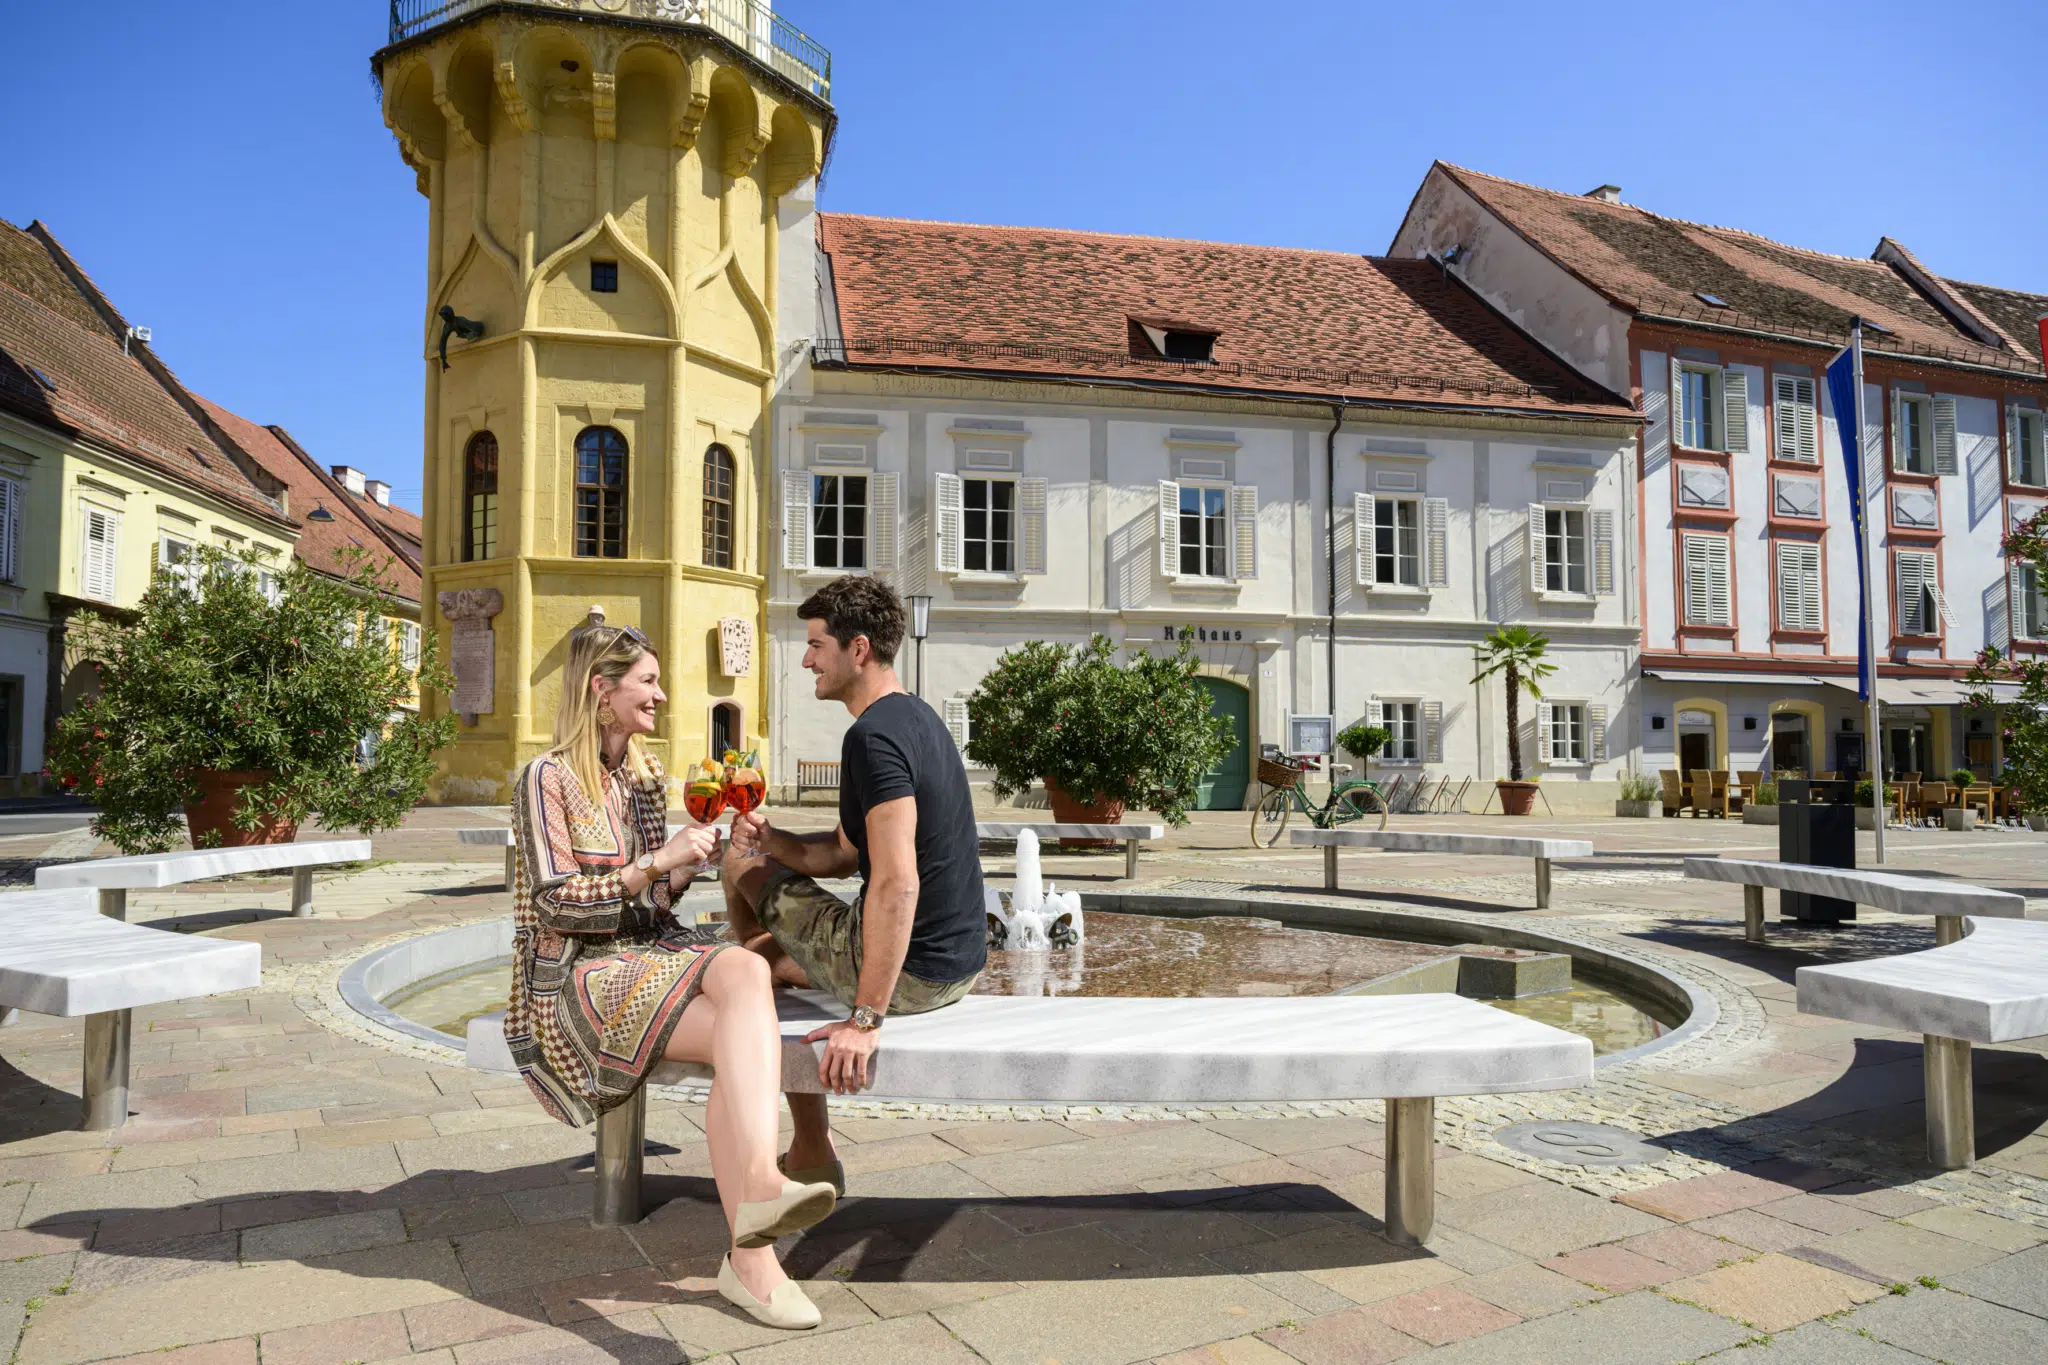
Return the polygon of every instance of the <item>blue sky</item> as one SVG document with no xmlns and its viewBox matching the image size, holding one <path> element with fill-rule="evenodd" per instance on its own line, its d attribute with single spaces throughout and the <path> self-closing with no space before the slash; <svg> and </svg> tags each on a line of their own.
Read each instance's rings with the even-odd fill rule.
<svg viewBox="0 0 2048 1365">
<path fill-rule="evenodd" d="M 1638 4 L 1385 6 L 1349 0 L 1105 0 L 1060 4 L 999 0 L 785 0 L 779 9 L 833 51 L 840 126 L 822 202 L 842 212 L 1074 227 L 1380 253 L 1433 158 L 1573 192 L 1615 181 L 1631 203 L 1827 251 L 1864 256 L 1888 233 L 1944 274 L 2048 293 L 2048 96 L 2038 75 L 2048 7 L 2035 3 L 1720 4 L 1659 9 Z M 366 61 L 385 36 L 384 0 L 20 0 L 3 20 L 13 61 L 0 103 L 11 137 L 0 218 L 46 221 L 191 387 L 257 421 L 284 423 L 321 460 L 363 466 L 418 506 L 421 395 L 417 321 L 424 284 L 424 205 L 382 124 Z"/>
</svg>

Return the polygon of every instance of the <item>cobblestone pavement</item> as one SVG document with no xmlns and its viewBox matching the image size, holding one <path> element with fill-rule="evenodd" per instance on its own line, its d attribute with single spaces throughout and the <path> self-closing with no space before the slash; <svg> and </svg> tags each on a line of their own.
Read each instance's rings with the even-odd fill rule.
<svg viewBox="0 0 2048 1365">
<path fill-rule="evenodd" d="M 1344 854 L 1341 893 L 1323 893 L 1319 852 L 1250 848 L 1245 816 L 1199 815 L 1122 880 L 1122 854 L 1048 855 L 1047 873 L 1064 885 L 1423 912 L 1478 923 L 1510 923 L 1657 963 L 1715 1003 L 1714 1027 L 1676 1046 L 1604 1067 L 1591 1090 L 1440 1103 L 1437 1236 L 1422 1253 L 1383 1240 L 1379 1104 L 1116 1110 L 845 1104 L 835 1114 L 851 1195 L 832 1219 L 783 1249 L 827 1319 L 817 1334 L 775 1334 L 728 1310 L 711 1287 L 724 1237 L 709 1180 L 695 1092 L 661 1091 L 650 1106 L 650 1217 L 626 1230 L 589 1227 L 590 1139 L 542 1117 L 521 1086 L 460 1069 L 452 1055 L 374 1027 L 341 1006 L 334 981 L 367 946 L 506 911 L 499 850 L 457 844 L 453 829 L 504 820 L 502 809 L 434 809 L 375 839 L 376 861 L 319 878 L 313 919 L 287 917 L 287 879 L 236 879 L 132 896 L 133 920 L 264 944 L 261 989 L 137 1012 L 132 1122 L 111 1135 L 76 1131 L 80 1025 L 26 1014 L 0 1031 L 0 1348 L 22 1365 L 142 1359 L 157 1365 L 339 1365 L 404 1358 L 429 1365 L 562 1361 L 937 1362 L 1271 1365 L 1371 1362 L 1946 1362 L 2009 1365 L 2048 1357 L 2048 1039 L 1977 1051 L 1978 1167 L 1940 1174 L 1921 1162 L 1920 1040 L 1796 1012 L 1796 966 L 1931 946 L 1929 922 L 1871 913 L 1833 933 L 1773 922 L 1767 947 L 1741 941 L 1739 888 L 1685 883 L 1671 855 L 1688 850 L 1775 856 L 1775 830 L 1713 821 L 1527 820 L 1515 830 L 1589 836 L 1605 856 L 1558 866 L 1551 910 L 1533 911 L 1526 865 L 1433 855 Z M 1893 831 L 1891 866 L 2021 891 L 2048 915 L 2048 838 L 2003 830 L 1964 833 Z M 1509 1122 L 1563 1118 L 1615 1124 L 1666 1153 L 1647 1167 L 1579 1167 L 1523 1156 L 1492 1139 Z M 0 882 L 26 883 L 39 863 L 90 855 L 90 837 L 69 833 L 0 840 Z M 1416 817 L 1401 823 L 1499 832 L 1498 818 Z M 775 818 L 822 826 L 830 809 L 810 806 Z"/>
</svg>

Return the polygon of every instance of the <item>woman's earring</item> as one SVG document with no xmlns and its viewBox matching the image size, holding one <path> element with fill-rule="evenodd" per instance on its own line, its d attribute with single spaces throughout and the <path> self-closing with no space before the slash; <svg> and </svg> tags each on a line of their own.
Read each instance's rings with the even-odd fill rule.
<svg viewBox="0 0 2048 1365">
<path fill-rule="evenodd" d="M 616 714 L 607 703 L 601 703 L 596 715 L 597 722 L 601 727 L 609 728 L 617 724 L 618 718 Z"/>
</svg>

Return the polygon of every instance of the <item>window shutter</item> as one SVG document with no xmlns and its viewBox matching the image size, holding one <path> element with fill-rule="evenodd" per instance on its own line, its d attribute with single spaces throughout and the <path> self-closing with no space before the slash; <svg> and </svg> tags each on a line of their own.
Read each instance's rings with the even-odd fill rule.
<svg viewBox="0 0 2048 1365">
<path fill-rule="evenodd" d="M 1545 508 L 1540 504 L 1531 504 L 1528 508 L 1528 526 L 1527 533 L 1530 574 L 1530 588 L 1533 593 L 1541 593 L 1546 590 L 1545 538 Z"/>
<path fill-rule="evenodd" d="M 893 573 L 898 567 L 899 509 L 899 476 L 894 473 L 875 473 L 870 476 L 869 541 L 869 569 L 876 573 Z"/>
<path fill-rule="evenodd" d="M 1158 526 L 1159 569 L 1162 575 L 1173 578 L 1179 574 L 1178 520 L 1179 516 L 1179 484 L 1172 481 L 1159 481 Z"/>
<path fill-rule="evenodd" d="M 1019 565 L 1023 574 L 1044 574 L 1046 570 L 1046 552 L 1048 481 L 1041 477 L 1029 477 L 1019 480 Z"/>
<path fill-rule="evenodd" d="M 2008 478 L 2015 482 L 2021 481 L 2023 466 L 2019 409 L 2016 404 L 2008 404 L 2005 410 L 2005 439 Z"/>
<path fill-rule="evenodd" d="M 1711 609 L 1707 560 L 1707 547 L 1703 537 L 1685 536 L 1683 540 L 1683 566 L 1686 622 L 1693 625 L 1708 624 Z"/>
<path fill-rule="evenodd" d="M 805 571 L 811 568 L 811 538 L 812 526 L 811 503 L 812 478 L 808 472 L 784 472 L 783 483 L 782 516 L 784 545 L 784 569 L 794 571 Z"/>
<path fill-rule="evenodd" d="M 1781 543 L 1777 548 L 1777 555 L 1778 623 L 1781 629 L 1801 629 L 1802 612 L 1799 581 L 1796 560 L 1796 547 Z"/>
<path fill-rule="evenodd" d="M 1956 419 L 1956 401 L 1950 397 L 1936 397 L 1932 403 L 1935 474 L 1940 475 L 1955 475 L 1958 471 Z"/>
<path fill-rule="evenodd" d="M 2011 639 L 2023 640 L 2035 638 L 2031 630 L 2034 624 L 2029 608 L 2032 604 L 2027 601 L 2025 565 L 2016 561 L 2008 566 L 2008 613 Z"/>
<path fill-rule="evenodd" d="M 1355 582 L 1361 586 L 1371 586 L 1375 581 L 1375 563 L 1373 549 L 1376 520 L 1376 499 L 1371 493 L 1356 493 L 1354 497 L 1354 548 Z"/>
<path fill-rule="evenodd" d="M 963 564 L 962 540 L 964 519 L 962 481 L 959 476 L 947 473 L 934 474 L 931 523 L 933 530 L 934 566 L 937 571 L 949 573 L 961 571 Z"/>
<path fill-rule="evenodd" d="M 117 580 L 118 517 L 88 507 L 84 514 L 83 550 L 80 579 L 82 596 L 106 602 L 114 602 Z"/>
<path fill-rule="evenodd" d="M 0 479 L 0 580 L 14 582 L 19 580 L 19 553 L 21 510 L 23 486 L 13 479 Z"/>
<path fill-rule="evenodd" d="M 1810 379 L 1780 375 L 1775 378 L 1774 418 L 1777 459 L 1814 463 L 1818 457 L 1814 382 Z"/>
<path fill-rule="evenodd" d="M 1675 353 L 1670 360 L 1669 408 L 1670 414 L 1670 440 L 1673 450 L 1684 446 L 1684 431 L 1685 413 L 1683 401 L 1683 368 Z"/>
<path fill-rule="evenodd" d="M 1725 415 L 1725 437 L 1722 448 L 1732 453 L 1747 453 L 1749 449 L 1747 371 L 1730 366 L 1722 371 L 1722 396 Z"/>
<path fill-rule="evenodd" d="M 1896 579 L 1899 629 L 1902 634 L 1917 635 L 1926 633 L 1926 601 L 1919 554 L 1911 552 L 1899 552 L 1895 571 Z"/>
<path fill-rule="evenodd" d="M 1668 458 L 1673 436 L 1670 394 L 1668 389 L 1660 389 L 1647 381 L 1643 387 L 1644 435 L 1644 460 L 1646 468 L 1654 468 L 1659 458 Z M 1646 369 L 1646 381 L 1649 373 Z"/>
<path fill-rule="evenodd" d="M 1596 594 L 1613 595 L 1616 590 L 1614 566 L 1615 560 L 1615 520 L 1613 510 L 1599 508 L 1590 514 L 1594 589 Z"/>
<path fill-rule="evenodd" d="M 950 697 L 944 700 L 944 719 L 957 747 L 963 751 L 967 744 L 968 718 L 968 707 L 966 699 L 961 697 Z"/>
<path fill-rule="evenodd" d="M 1448 588 L 1447 528 L 1448 514 L 1448 498 L 1426 498 L 1423 503 L 1427 562 L 1427 584 L 1431 589 Z"/>
<path fill-rule="evenodd" d="M 1258 525 L 1259 505 L 1257 487 L 1250 485 L 1234 485 L 1231 490 L 1231 523 L 1234 563 L 1234 577 L 1240 580 L 1256 579 L 1258 575 Z"/>
<path fill-rule="evenodd" d="M 1957 622 L 1940 586 L 1938 572 L 1938 562 L 1933 554 L 1926 554 L 1923 559 L 1922 580 L 1926 594 L 1941 622 L 1951 629 L 1957 628 Z M 1928 624 L 1930 633 L 1934 633 L 1934 620 L 1930 617 Z"/>
<path fill-rule="evenodd" d="M 1730 578 L 1730 541 L 1724 537 L 1705 537 L 1708 553 L 1711 617 L 1712 624 L 1723 626 L 1732 625 L 1732 590 Z"/>
<path fill-rule="evenodd" d="M 1384 704 L 1377 697 L 1369 700 L 1367 709 L 1368 721 L 1369 725 L 1376 728 L 1386 728 Z"/>
<path fill-rule="evenodd" d="M 1434 764 L 1443 763 L 1442 748 L 1443 708 L 1441 701 L 1427 700 L 1422 703 L 1422 715 L 1424 730 L 1424 762 Z"/>
<path fill-rule="evenodd" d="M 1891 463 L 1894 470 L 1905 470 L 1907 445 L 1905 437 L 1907 404 L 1903 394 L 1895 390 L 1893 394 L 1892 413 L 1892 448 Z"/>
<path fill-rule="evenodd" d="M 1547 764 L 1554 761 L 1553 729 L 1554 718 L 1552 704 L 1540 701 L 1536 709 L 1538 762 Z"/>
<path fill-rule="evenodd" d="M 1585 709 L 1588 738 L 1588 760 L 1596 763 L 1607 761 L 1607 723 L 1608 709 L 1605 704 L 1589 704 Z"/>
</svg>

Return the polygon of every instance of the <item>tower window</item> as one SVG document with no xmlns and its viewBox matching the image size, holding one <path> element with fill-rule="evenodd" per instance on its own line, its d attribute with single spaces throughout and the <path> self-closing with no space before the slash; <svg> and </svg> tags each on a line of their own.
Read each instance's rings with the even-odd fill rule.
<svg viewBox="0 0 2048 1365">
<path fill-rule="evenodd" d="M 618 292 L 618 262 L 592 260 L 591 265 L 591 288 L 593 292 Z"/>
<path fill-rule="evenodd" d="M 575 555 L 582 557 L 623 558 L 628 447 L 624 437 L 612 427 L 586 427 L 576 438 Z"/>
<path fill-rule="evenodd" d="M 729 569 L 733 567 L 733 537 L 735 462 L 731 452 L 722 444 L 712 444 L 705 452 L 703 471 L 703 507 L 702 511 L 703 561 L 706 566 Z"/>
<path fill-rule="evenodd" d="M 488 431 L 479 431 L 470 438 L 465 451 L 465 511 L 463 559 L 468 561 L 494 559 L 497 553 L 498 509 L 498 447 L 494 434 Z"/>
</svg>

